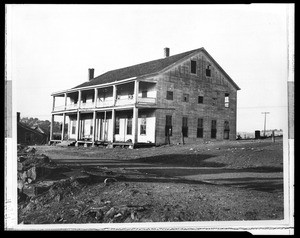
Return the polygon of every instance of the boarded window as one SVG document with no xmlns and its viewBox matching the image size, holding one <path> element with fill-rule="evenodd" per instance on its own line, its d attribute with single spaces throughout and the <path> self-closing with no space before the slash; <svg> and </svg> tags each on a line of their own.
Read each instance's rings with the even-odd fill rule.
<svg viewBox="0 0 300 238">
<path fill-rule="evenodd" d="M 191 60 L 191 72 L 192 74 L 196 74 L 196 72 L 197 64 L 195 60 Z"/>
<path fill-rule="evenodd" d="M 206 75 L 207 77 L 211 77 L 211 66 L 209 66 L 211 65 L 207 66 L 206 71 Z"/>
<path fill-rule="evenodd" d="M 165 132 L 165 136 L 172 136 L 172 116 L 170 115 L 166 115 L 166 121 Z"/>
<path fill-rule="evenodd" d="M 229 106 L 229 93 L 225 93 L 225 107 L 228 108 Z"/>
<path fill-rule="evenodd" d="M 203 138 L 203 118 L 198 118 L 197 129 L 197 138 Z"/>
<path fill-rule="evenodd" d="M 188 118 L 187 117 L 183 117 L 182 120 L 182 131 L 183 137 L 188 137 Z"/>
<path fill-rule="evenodd" d="M 198 104 L 203 104 L 203 96 L 198 96 Z"/>
<path fill-rule="evenodd" d="M 145 90 L 143 91 L 142 92 L 142 98 L 147 98 L 147 91 Z"/>
<path fill-rule="evenodd" d="M 224 121 L 224 139 L 229 139 L 229 130 L 230 132 L 229 122 L 228 121 Z"/>
<path fill-rule="evenodd" d="M 217 130 L 217 121 L 216 120 L 212 120 L 211 123 L 211 138 L 216 138 Z"/>
<path fill-rule="evenodd" d="M 140 135 L 146 135 L 146 116 L 142 116 L 141 120 L 140 129 Z"/>
<path fill-rule="evenodd" d="M 189 94 L 183 94 L 183 102 L 189 102 Z"/>
<path fill-rule="evenodd" d="M 119 134 L 120 128 L 120 118 L 118 117 L 116 117 L 115 126 L 115 134 Z"/>
<path fill-rule="evenodd" d="M 127 135 L 132 135 L 132 118 L 127 118 Z"/>
<path fill-rule="evenodd" d="M 169 100 L 173 100 L 173 91 L 167 91 L 167 94 L 166 99 Z"/>
</svg>

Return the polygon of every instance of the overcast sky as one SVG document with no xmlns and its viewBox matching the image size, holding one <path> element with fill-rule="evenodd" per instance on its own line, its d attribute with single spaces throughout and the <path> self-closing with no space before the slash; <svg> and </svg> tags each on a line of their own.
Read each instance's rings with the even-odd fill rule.
<svg viewBox="0 0 300 238">
<path fill-rule="evenodd" d="M 286 92 L 287 68 L 287 49 L 286 4 L 256 4 L 252 5 L 7 5 L 7 60 L 8 79 L 12 79 L 14 88 L 13 95 L 15 109 L 21 113 L 21 117 L 36 117 L 43 120 L 51 120 L 52 100 L 51 93 L 62 90 L 71 88 L 86 81 L 88 77 L 88 68 L 95 68 L 95 77 L 107 71 L 153 60 L 163 57 L 163 47 L 169 47 L 171 55 L 199 48 L 203 46 L 241 88 L 238 92 L 237 131 L 246 131 L 263 130 L 264 115 L 260 113 L 267 111 L 271 113 L 267 116 L 267 129 L 277 129 L 284 128 L 287 107 Z"/>
</svg>

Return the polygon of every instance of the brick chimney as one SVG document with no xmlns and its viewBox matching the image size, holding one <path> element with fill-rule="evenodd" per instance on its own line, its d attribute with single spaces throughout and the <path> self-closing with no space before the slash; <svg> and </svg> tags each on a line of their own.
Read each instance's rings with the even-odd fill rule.
<svg viewBox="0 0 300 238">
<path fill-rule="evenodd" d="M 164 50 L 164 57 L 166 58 L 170 56 L 170 49 L 167 47 L 165 47 Z"/>
<path fill-rule="evenodd" d="M 94 68 L 89 68 L 88 71 L 88 79 L 89 81 L 94 78 Z"/>
</svg>

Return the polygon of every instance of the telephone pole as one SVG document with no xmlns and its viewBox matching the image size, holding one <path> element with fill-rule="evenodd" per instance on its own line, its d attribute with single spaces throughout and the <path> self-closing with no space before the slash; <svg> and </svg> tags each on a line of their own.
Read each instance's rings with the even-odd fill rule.
<svg viewBox="0 0 300 238">
<path fill-rule="evenodd" d="M 262 114 L 265 114 L 264 121 L 264 135 L 263 135 L 265 138 L 266 126 L 266 114 L 270 114 L 270 112 L 262 112 Z"/>
</svg>

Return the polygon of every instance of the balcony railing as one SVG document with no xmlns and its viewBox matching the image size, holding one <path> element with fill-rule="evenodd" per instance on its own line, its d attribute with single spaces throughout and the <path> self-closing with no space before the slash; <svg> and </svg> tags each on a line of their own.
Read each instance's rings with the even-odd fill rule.
<svg viewBox="0 0 300 238">
<path fill-rule="evenodd" d="M 77 109 L 78 105 L 79 104 L 69 104 L 67 105 L 66 106 L 66 110 L 68 110 Z"/>
<path fill-rule="evenodd" d="M 155 104 L 156 102 L 156 98 L 152 98 L 148 97 L 144 98 L 140 97 L 138 99 L 138 103 L 143 104 Z"/>
<path fill-rule="evenodd" d="M 65 106 L 63 105 L 59 105 L 61 106 L 55 106 L 53 111 L 60 111 L 65 110 Z"/>
<path fill-rule="evenodd" d="M 97 107 L 106 107 L 113 106 L 113 100 L 107 100 L 103 101 L 97 100 L 96 108 Z"/>
<path fill-rule="evenodd" d="M 95 106 L 94 102 L 84 102 L 86 103 L 81 103 L 80 108 L 86 109 L 87 108 L 94 108 L 94 104 Z"/>
<path fill-rule="evenodd" d="M 134 102 L 134 97 L 131 95 L 129 95 L 129 97 L 117 99 L 115 105 L 118 106 L 132 105 Z M 78 104 L 69 104 L 65 106 L 64 105 L 56 106 L 55 105 L 54 111 L 59 111 L 76 109 L 78 108 Z M 113 100 L 111 99 L 103 101 L 98 99 L 96 103 L 96 107 L 98 108 L 105 107 L 109 107 L 114 106 L 113 104 Z M 137 102 L 140 104 L 155 104 L 156 102 L 156 98 L 148 97 L 146 98 L 138 97 Z M 80 107 L 82 109 L 95 108 L 95 103 L 93 102 L 84 102 L 86 103 L 81 102 Z"/>
<path fill-rule="evenodd" d="M 129 96 L 131 97 L 126 98 L 122 98 L 121 100 L 121 98 L 116 100 L 116 106 L 120 106 L 129 105 L 134 103 L 134 101 L 133 97 Z"/>
</svg>

